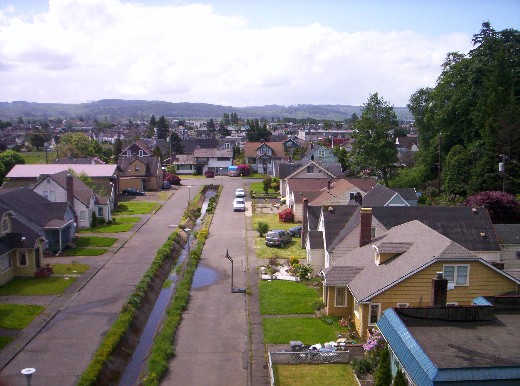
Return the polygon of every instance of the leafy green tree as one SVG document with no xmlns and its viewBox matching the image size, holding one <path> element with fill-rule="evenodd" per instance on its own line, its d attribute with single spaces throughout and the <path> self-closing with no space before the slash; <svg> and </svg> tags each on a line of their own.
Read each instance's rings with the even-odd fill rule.
<svg viewBox="0 0 520 386">
<path fill-rule="evenodd" d="M 6 150 L 0 154 L 0 178 L 2 181 L 12 168 L 17 164 L 25 164 L 25 160 L 19 153 L 12 150 Z"/>
<path fill-rule="evenodd" d="M 256 230 L 259 234 L 260 237 L 264 237 L 264 236 L 269 230 L 269 226 L 267 223 L 260 221 L 257 224 Z"/>
<path fill-rule="evenodd" d="M 375 386 L 390 386 L 392 382 L 391 366 L 390 361 L 390 357 L 388 347 L 385 347 L 382 352 L 378 367 L 375 376 Z"/>
<path fill-rule="evenodd" d="M 38 133 L 35 133 L 30 135 L 30 141 L 31 145 L 37 149 L 38 152 L 45 144 L 45 140 L 44 136 Z"/>
<path fill-rule="evenodd" d="M 351 167 L 350 163 L 349 154 L 344 147 L 335 147 L 331 150 L 336 157 L 341 165 L 343 171 L 348 171 Z"/>
<path fill-rule="evenodd" d="M 152 115 L 149 122 L 149 126 L 152 128 L 155 128 L 157 125 L 157 121 L 155 116 L 153 115 Z"/>
<path fill-rule="evenodd" d="M 265 177 L 263 180 L 263 189 L 265 194 L 267 195 L 270 188 L 271 188 L 272 182 L 272 178 L 270 177 Z"/>
<path fill-rule="evenodd" d="M 393 139 L 392 135 L 394 130 L 398 125 L 397 118 L 392 106 L 376 93 L 370 95 L 368 101 L 364 106 L 361 117 L 354 125 L 353 143 L 351 160 L 354 166 L 360 170 L 369 169 L 383 179 L 386 186 L 388 186 L 389 180 L 394 174 L 398 160 L 394 137 Z"/>
<path fill-rule="evenodd" d="M 231 133 L 226 127 L 223 123 L 224 122 L 220 122 L 219 128 L 217 132 L 222 137 L 226 137 L 231 135 Z"/>
<path fill-rule="evenodd" d="M 58 151 L 60 155 L 65 156 L 76 158 L 80 158 L 92 156 L 99 156 L 101 152 L 99 143 L 86 135 L 82 133 L 73 133 L 69 132 L 62 135 L 59 142 L 58 147 Z"/>
<path fill-rule="evenodd" d="M 261 126 L 258 118 L 253 120 L 247 120 L 247 124 L 249 128 L 246 134 L 248 141 L 259 141 L 263 140 L 267 141 L 272 134 L 267 128 L 267 124 L 265 121 Z"/>
<path fill-rule="evenodd" d="M 229 126 L 231 124 L 230 117 L 228 113 L 224 113 L 223 116 L 222 120 L 222 124 L 225 126 Z"/>
<path fill-rule="evenodd" d="M 467 192 L 467 188 L 470 176 L 470 157 L 467 150 L 466 150 L 460 145 L 455 145 L 450 151 L 446 158 L 446 161 L 442 170 L 442 185 L 445 192 L 450 194 L 465 195 Z"/>
<path fill-rule="evenodd" d="M 216 131 L 216 125 L 212 117 L 207 123 L 207 127 L 209 132 L 212 133 Z"/>
</svg>

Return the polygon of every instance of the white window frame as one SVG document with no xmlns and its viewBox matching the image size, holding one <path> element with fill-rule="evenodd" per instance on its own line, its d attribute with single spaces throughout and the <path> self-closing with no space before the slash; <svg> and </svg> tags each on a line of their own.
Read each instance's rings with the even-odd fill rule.
<svg viewBox="0 0 520 386">
<path fill-rule="evenodd" d="M 308 167 L 307 165 L 307 173 L 312 174 L 314 173 L 314 167 L 313 165 L 309 165 Z"/>
<path fill-rule="evenodd" d="M 397 303 L 397 308 L 407 308 L 409 307 L 409 303 Z"/>
<path fill-rule="evenodd" d="M 449 283 L 455 286 L 469 286 L 470 270 L 470 265 L 468 264 L 444 264 L 443 267 L 443 276 L 447 279 L 448 279 Z M 458 267 L 465 267 L 467 268 L 466 275 L 466 282 L 463 284 L 458 284 L 457 281 L 457 277 L 458 277 L 457 273 Z M 445 271 L 446 267 L 454 267 L 453 281 L 451 281 L 446 277 Z"/>
<path fill-rule="evenodd" d="M 376 237 L 376 227 L 371 227 L 371 239 L 375 239 Z"/>
<path fill-rule="evenodd" d="M 379 320 L 381 313 L 381 303 L 369 303 L 369 307 L 368 324 L 369 326 L 373 326 L 376 325 L 378 320 Z M 372 317 L 372 306 L 377 306 L 378 308 L 377 317 L 377 321 L 373 323 L 371 323 Z"/>
<path fill-rule="evenodd" d="M 104 208 L 101 206 L 100 205 L 97 209 L 97 217 L 104 217 Z"/>
<path fill-rule="evenodd" d="M 335 287 L 335 307 L 339 307 L 344 308 L 342 307 L 347 307 L 347 291 L 346 287 Z M 339 304 L 337 300 L 338 300 L 339 296 L 338 295 L 338 290 L 342 290 L 344 291 L 343 298 L 343 304 Z"/>
<path fill-rule="evenodd" d="M 17 251 L 17 265 L 21 267 L 25 267 L 29 265 L 29 259 L 27 253 L 24 251 Z M 26 257 L 25 258 L 25 264 L 22 264 L 21 259 L 22 256 Z"/>
<path fill-rule="evenodd" d="M 52 202 L 56 202 L 56 191 L 54 190 L 43 190 L 43 197 Z"/>
<path fill-rule="evenodd" d="M 83 222 L 87 220 L 87 214 L 86 210 L 80 210 L 79 217 L 79 221 L 82 221 Z"/>
<path fill-rule="evenodd" d="M 130 157 L 132 156 L 132 151 L 131 150 L 127 150 L 127 156 Z"/>
<path fill-rule="evenodd" d="M 139 150 L 139 157 L 143 157 L 144 155 L 144 151 L 143 150 Z"/>
<path fill-rule="evenodd" d="M 2 273 L 12 268 L 12 262 L 11 257 L 9 253 L 5 254 L 0 256 L 0 273 Z"/>
<path fill-rule="evenodd" d="M 325 157 L 326 154 L 324 150 L 319 150 L 318 153 L 318 157 L 322 157 L 321 158 Z"/>
<path fill-rule="evenodd" d="M 2 233 L 9 233 L 10 231 L 10 222 L 7 216 L 5 216 L 2 220 Z"/>
</svg>

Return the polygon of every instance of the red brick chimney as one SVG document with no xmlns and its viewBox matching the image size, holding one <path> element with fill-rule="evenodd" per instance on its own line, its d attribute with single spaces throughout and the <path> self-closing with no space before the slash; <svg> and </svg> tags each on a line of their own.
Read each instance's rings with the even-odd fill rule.
<svg viewBox="0 0 520 386">
<path fill-rule="evenodd" d="M 371 234 L 372 212 L 372 208 L 360 208 L 360 235 L 359 246 L 361 247 L 369 243 L 372 239 Z"/>
<path fill-rule="evenodd" d="M 305 242 L 306 244 L 306 240 L 308 225 L 308 199 L 304 197 L 303 200 L 302 217 L 302 221 L 301 242 L 301 247 L 302 249 L 306 247 Z"/>
<path fill-rule="evenodd" d="M 70 207 L 74 208 L 73 182 L 73 178 L 72 174 L 68 173 L 66 177 L 66 184 L 67 198 L 67 202 L 72 206 Z"/>
<path fill-rule="evenodd" d="M 432 281 L 431 305 L 435 307 L 442 307 L 446 306 L 447 300 L 447 294 L 448 280 L 443 277 L 443 272 L 437 272 L 436 277 Z"/>
</svg>

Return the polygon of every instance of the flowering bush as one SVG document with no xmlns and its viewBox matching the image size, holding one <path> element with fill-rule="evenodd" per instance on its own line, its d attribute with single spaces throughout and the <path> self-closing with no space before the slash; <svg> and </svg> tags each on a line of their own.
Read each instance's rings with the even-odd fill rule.
<svg viewBox="0 0 520 386">
<path fill-rule="evenodd" d="M 249 165 L 245 164 L 239 164 L 237 167 L 237 171 L 240 175 L 244 176 L 248 176 L 250 174 L 251 170 Z"/>
<path fill-rule="evenodd" d="M 288 208 L 278 213 L 280 223 L 281 222 L 289 223 L 294 222 L 294 214 L 292 210 L 293 209 Z"/>
<path fill-rule="evenodd" d="M 168 181 L 169 182 L 173 185 L 179 185 L 181 184 L 181 180 L 179 176 L 176 175 L 171 173 L 165 172 L 163 178 L 164 181 Z"/>
<path fill-rule="evenodd" d="M 484 191 L 468 197 L 465 203 L 466 206 L 485 206 L 488 208 L 489 214 L 493 223 L 515 223 L 520 221 L 520 203 L 514 195 L 499 191 Z"/>
<path fill-rule="evenodd" d="M 385 347 L 385 342 L 383 337 L 379 329 L 375 328 L 369 331 L 369 335 L 367 341 L 363 346 L 365 353 L 365 357 L 369 359 L 375 367 L 378 363 L 382 352 Z"/>
</svg>

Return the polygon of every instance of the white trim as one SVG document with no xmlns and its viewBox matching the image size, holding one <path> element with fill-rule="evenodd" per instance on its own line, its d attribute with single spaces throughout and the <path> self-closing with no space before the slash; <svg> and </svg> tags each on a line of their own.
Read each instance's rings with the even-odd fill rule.
<svg viewBox="0 0 520 386">
<path fill-rule="evenodd" d="M 446 306 L 458 306 L 458 302 L 448 302 L 447 301 Z"/>
<path fill-rule="evenodd" d="M 368 323 L 368 326 L 375 326 L 377 323 L 377 321 L 373 323 L 371 323 L 372 313 L 372 307 L 373 305 L 377 305 L 378 307 L 377 319 L 378 321 L 381 315 L 381 303 L 369 303 Z"/>
<path fill-rule="evenodd" d="M 470 264 L 443 264 L 443 275 L 446 279 L 446 275 L 444 274 L 446 266 L 447 267 L 454 267 L 454 276 L 453 281 L 449 281 L 449 284 L 452 284 L 457 287 L 458 286 L 469 286 L 470 268 Z M 458 267 L 465 267 L 467 268 L 466 277 L 466 282 L 463 284 L 457 284 L 457 271 Z"/>
<path fill-rule="evenodd" d="M 397 306 L 395 307 L 400 308 L 407 308 L 409 307 L 409 303 L 397 303 Z"/>
<path fill-rule="evenodd" d="M 287 180 L 291 178 L 298 173 L 305 169 L 306 171 L 306 167 L 312 164 L 322 170 L 326 173 L 332 178 L 336 178 L 336 176 L 335 176 L 327 170 L 325 169 L 314 161 L 309 161 L 308 163 L 303 165 L 291 174 L 285 178 Z"/>
<path fill-rule="evenodd" d="M 345 287 L 335 287 L 335 305 L 333 306 L 340 308 L 347 307 L 347 288 Z M 338 297 L 338 290 L 340 290 L 341 288 L 344 292 L 343 299 L 343 305 L 339 305 L 337 301 Z"/>
</svg>

